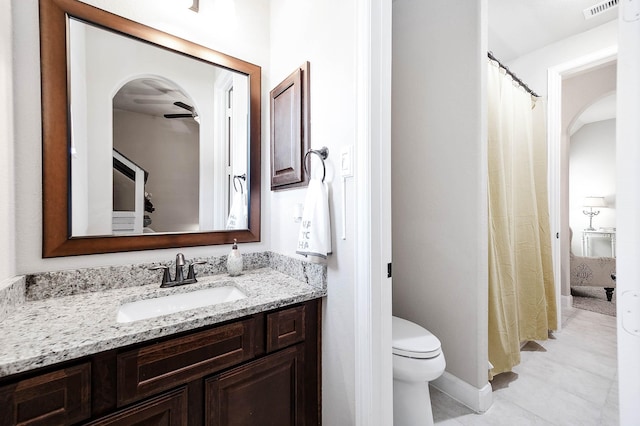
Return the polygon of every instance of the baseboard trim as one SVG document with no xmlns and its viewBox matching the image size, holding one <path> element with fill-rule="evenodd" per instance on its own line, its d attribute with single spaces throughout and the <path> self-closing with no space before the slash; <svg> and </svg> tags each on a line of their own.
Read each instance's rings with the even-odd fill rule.
<svg viewBox="0 0 640 426">
<path fill-rule="evenodd" d="M 561 306 L 564 308 L 571 308 L 573 305 L 573 296 L 571 295 L 567 295 L 569 296 L 562 295 L 561 298 Z"/>
<path fill-rule="evenodd" d="M 489 382 L 480 389 L 473 386 L 451 374 L 445 371 L 443 375 L 430 383 L 436 388 L 451 397 L 468 407 L 477 413 L 484 413 L 492 406 L 492 388 Z"/>
</svg>

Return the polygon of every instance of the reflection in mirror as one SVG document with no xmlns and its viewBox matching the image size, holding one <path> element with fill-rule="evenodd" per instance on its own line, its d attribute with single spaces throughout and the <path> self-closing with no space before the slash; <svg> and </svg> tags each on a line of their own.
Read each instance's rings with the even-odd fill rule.
<svg viewBox="0 0 640 426">
<path fill-rule="evenodd" d="M 123 210 L 124 205 L 119 204 L 124 189 L 131 186 L 131 182 L 116 181 L 116 168 L 114 162 L 113 207 L 114 220 L 113 233 L 187 232 L 199 230 L 199 133 L 198 116 L 190 100 L 175 85 L 155 79 L 145 78 L 127 82 L 113 97 L 113 149 L 147 172 L 139 193 L 127 195 L 126 200 L 130 200 L 132 195 L 142 208 L 127 216 L 129 221 L 123 221 L 122 213 L 131 209 Z M 147 89 L 152 86 L 156 92 Z M 76 212 L 72 210 L 75 219 Z"/>
<path fill-rule="evenodd" d="M 72 237 L 150 233 L 192 232 L 247 228 L 246 194 L 237 184 L 234 191 L 233 176 L 246 176 L 248 164 L 248 111 L 249 97 L 247 76 L 151 45 L 74 19 L 70 19 L 70 78 L 72 141 L 71 177 L 72 185 Z"/>
<path fill-rule="evenodd" d="M 39 0 L 40 7 L 43 168 L 43 257 L 51 257 L 163 248 L 196 246 L 260 241 L 261 143 L 261 69 L 255 65 L 112 14 L 77 0 Z"/>
</svg>

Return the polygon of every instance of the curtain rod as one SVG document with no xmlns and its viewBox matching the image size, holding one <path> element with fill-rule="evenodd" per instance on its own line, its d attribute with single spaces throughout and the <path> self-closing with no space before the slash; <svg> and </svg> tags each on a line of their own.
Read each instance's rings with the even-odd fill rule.
<svg viewBox="0 0 640 426">
<path fill-rule="evenodd" d="M 491 51 L 488 51 L 488 55 L 489 59 L 496 61 L 498 63 L 499 67 L 505 70 L 507 74 L 511 76 L 515 81 L 529 93 L 533 96 L 536 97 L 541 97 L 537 94 L 531 89 L 511 71 L 510 72 L 509 68 L 502 64 L 501 61 L 496 58 Z"/>
</svg>

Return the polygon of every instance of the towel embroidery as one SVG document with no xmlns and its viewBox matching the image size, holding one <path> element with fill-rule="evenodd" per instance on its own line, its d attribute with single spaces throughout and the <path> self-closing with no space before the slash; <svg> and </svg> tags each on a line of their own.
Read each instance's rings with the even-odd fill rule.
<svg viewBox="0 0 640 426">
<path fill-rule="evenodd" d="M 308 250 L 310 246 L 309 241 L 311 237 L 310 236 L 311 221 L 307 220 L 306 221 L 302 221 L 301 225 L 300 236 L 298 243 L 298 251 L 303 250 Z"/>
</svg>

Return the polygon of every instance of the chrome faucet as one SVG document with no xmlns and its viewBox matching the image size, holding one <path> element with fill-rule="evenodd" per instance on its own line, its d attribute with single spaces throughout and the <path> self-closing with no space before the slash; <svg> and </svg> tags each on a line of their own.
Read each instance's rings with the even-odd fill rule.
<svg viewBox="0 0 640 426">
<path fill-rule="evenodd" d="M 148 269 L 155 270 L 163 269 L 163 275 L 161 286 L 161 288 L 177 286 L 195 283 L 197 282 L 195 269 L 194 266 L 208 263 L 205 261 L 192 262 L 188 264 L 188 269 L 187 276 L 185 279 L 183 268 L 187 263 L 182 253 L 178 253 L 176 256 L 175 267 L 175 273 L 174 278 L 172 278 L 169 270 L 169 266 L 162 265 L 151 267 Z"/>
</svg>

